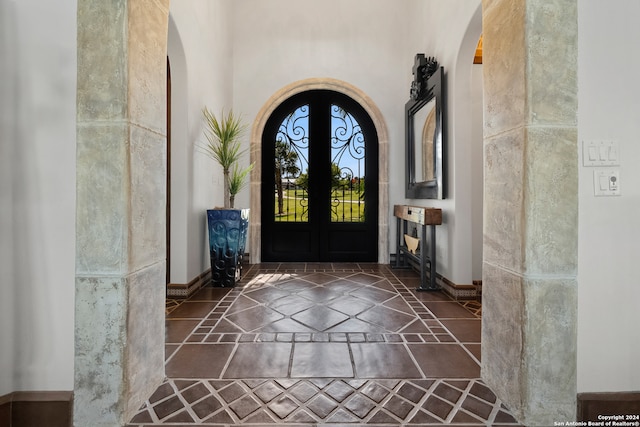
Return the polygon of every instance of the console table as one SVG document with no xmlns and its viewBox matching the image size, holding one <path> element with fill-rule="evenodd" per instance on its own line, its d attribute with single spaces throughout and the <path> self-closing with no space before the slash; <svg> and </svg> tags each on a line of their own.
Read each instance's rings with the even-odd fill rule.
<svg viewBox="0 0 640 427">
<path fill-rule="evenodd" d="M 416 289 L 419 291 L 430 291 L 441 290 L 436 284 L 436 225 L 442 224 L 442 210 L 437 208 L 430 208 L 405 205 L 394 205 L 394 215 L 397 219 L 397 231 L 396 268 L 409 268 L 411 263 L 417 264 L 420 270 L 420 286 Z M 404 237 L 408 232 L 408 226 L 409 222 L 415 224 L 416 228 L 420 230 L 419 235 L 419 249 L 414 253 L 411 252 L 404 242 Z M 429 227 L 429 234 L 430 240 L 427 246 L 427 227 Z M 427 280 L 426 273 L 428 268 L 429 272 L 429 282 L 427 287 Z"/>
</svg>

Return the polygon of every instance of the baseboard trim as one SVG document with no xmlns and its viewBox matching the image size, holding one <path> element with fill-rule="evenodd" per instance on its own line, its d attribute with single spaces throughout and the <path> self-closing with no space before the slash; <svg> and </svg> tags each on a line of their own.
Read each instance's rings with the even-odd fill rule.
<svg viewBox="0 0 640 427">
<path fill-rule="evenodd" d="M 175 283 L 171 283 L 167 285 L 167 297 L 170 298 L 180 299 L 184 299 L 188 298 L 196 292 L 202 287 L 210 282 L 211 269 L 208 269 L 192 280 L 188 283 L 184 284 Z"/>
<path fill-rule="evenodd" d="M 472 284 L 457 284 L 436 272 L 436 284 L 447 294 L 457 301 L 480 300 L 481 296 L 481 280 L 474 280 Z M 395 266 L 396 258 L 396 253 L 390 253 L 390 264 L 392 268 Z M 409 267 L 405 268 L 412 268 L 419 273 L 419 266 L 411 260 L 409 260 Z M 430 277 L 430 272 L 427 270 L 427 277 Z"/>
<path fill-rule="evenodd" d="M 43 426 L 54 427 L 72 427 L 73 413 L 73 392 L 69 391 L 18 391 L 0 397 L 0 425 L 4 426 L 27 427 L 39 427 Z"/>
<path fill-rule="evenodd" d="M 169 283 L 167 286 L 167 290 L 166 294 L 167 298 L 178 299 L 186 299 L 193 295 L 201 288 L 211 282 L 211 269 L 209 268 L 198 276 L 186 284 L 176 283 Z M 243 256 L 243 266 L 249 264 L 250 264 L 250 255 L 246 252 Z"/>
<path fill-rule="evenodd" d="M 636 416 L 640 415 L 640 392 L 607 392 L 605 393 L 579 393 L 577 396 L 577 420 L 586 422 L 591 421 L 603 421 L 597 416 L 610 415 L 618 415 L 623 417 L 620 421 L 640 421 L 639 419 L 628 420 L 623 416 Z"/>
<path fill-rule="evenodd" d="M 479 295 L 477 287 L 474 285 L 456 284 L 449 280 L 445 277 L 438 275 L 437 282 L 444 291 L 456 300 L 474 300 L 478 299 Z"/>
</svg>

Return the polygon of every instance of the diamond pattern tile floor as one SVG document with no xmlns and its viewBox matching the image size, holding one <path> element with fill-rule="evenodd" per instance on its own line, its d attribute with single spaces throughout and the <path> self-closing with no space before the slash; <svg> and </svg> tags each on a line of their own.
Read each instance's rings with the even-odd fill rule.
<svg viewBox="0 0 640 427">
<path fill-rule="evenodd" d="M 252 426 L 283 425 L 299 427 L 317 425 L 352 426 L 367 425 L 386 426 L 409 425 L 439 426 L 520 425 L 480 378 L 480 303 L 457 303 L 441 293 L 420 293 L 415 290 L 416 274 L 376 264 L 270 264 L 250 265 L 240 285 L 231 289 L 203 288 L 187 301 L 167 302 L 166 339 L 166 380 L 149 398 L 130 422 L 128 426 L 198 425 L 211 426 L 244 425 Z"/>
</svg>

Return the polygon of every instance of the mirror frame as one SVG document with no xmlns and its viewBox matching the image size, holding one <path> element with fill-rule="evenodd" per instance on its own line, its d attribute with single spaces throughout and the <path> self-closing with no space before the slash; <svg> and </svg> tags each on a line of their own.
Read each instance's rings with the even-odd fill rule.
<svg viewBox="0 0 640 427">
<path fill-rule="evenodd" d="M 445 180 L 446 174 L 445 163 L 446 145 L 445 132 L 444 77 L 443 67 L 438 67 L 436 62 L 433 58 L 425 59 L 424 54 L 417 54 L 414 69 L 414 79 L 411 90 L 411 98 L 405 105 L 405 138 L 406 142 L 405 153 L 405 180 L 406 184 L 405 197 L 409 199 L 444 199 L 446 195 L 446 184 Z M 414 117 L 416 113 L 435 98 L 435 126 L 433 142 L 434 171 L 435 179 L 426 181 L 416 181 L 416 161 L 421 161 L 416 156 L 417 151 L 416 146 L 417 140 L 422 142 L 422 132 L 416 135 Z"/>
</svg>

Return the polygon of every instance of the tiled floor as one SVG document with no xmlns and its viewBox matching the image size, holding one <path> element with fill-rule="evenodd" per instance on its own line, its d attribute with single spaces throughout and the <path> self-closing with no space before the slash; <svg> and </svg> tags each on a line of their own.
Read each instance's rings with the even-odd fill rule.
<svg viewBox="0 0 640 427">
<path fill-rule="evenodd" d="M 439 425 L 476 426 L 519 425 L 480 378 L 480 305 L 474 302 L 460 304 L 440 293 L 415 292 L 419 279 L 412 270 L 397 270 L 378 264 L 297 264 L 260 264 L 248 266 L 241 283 L 234 289 L 204 288 L 186 302 L 167 304 L 166 339 L 166 380 L 150 398 L 131 421 L 129 426 L 192 425 L 222 426 L 227 425 L 272 425 L 305 426 L 329 424 L 355 426 Z"/>
</svg>

